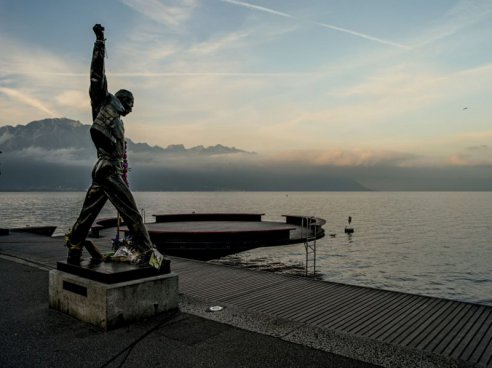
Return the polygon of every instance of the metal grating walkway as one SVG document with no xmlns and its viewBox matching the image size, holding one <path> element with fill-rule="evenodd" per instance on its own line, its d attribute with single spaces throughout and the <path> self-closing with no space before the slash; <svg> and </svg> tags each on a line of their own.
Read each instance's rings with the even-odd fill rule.
<svg viewBox="0 0 492 368">
<path fill-rule="evenodd" d="M 175 258 L 172 270 L 180 275 L 180 292 L 187 295 L 266 314 L 276 317 L 353 335 L 360 337 L 453 358 L 465 365 L 470 364 L 477 366 L 492 366 L 492 307 L 442 299 L 327 282 L 203 263 L 196 261 Z"/>
</svg>

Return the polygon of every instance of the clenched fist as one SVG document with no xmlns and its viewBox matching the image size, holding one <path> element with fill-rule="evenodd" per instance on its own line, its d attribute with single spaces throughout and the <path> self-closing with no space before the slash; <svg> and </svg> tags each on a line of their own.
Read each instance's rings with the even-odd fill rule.
<svg viewBox="0 0 492 368">
<path fill-rule="evenodd" d="M 100 24 L 96 24 L 93 26 L 93 30 L 96 36 L 96 39 L 99 40 L 104 40 L 104 32 L 105 28 Z"/>
</svg>

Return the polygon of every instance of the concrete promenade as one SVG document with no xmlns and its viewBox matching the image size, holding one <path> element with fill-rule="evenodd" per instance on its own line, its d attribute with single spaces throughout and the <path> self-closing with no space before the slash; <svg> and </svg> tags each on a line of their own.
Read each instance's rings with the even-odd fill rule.
<svg viewBox="0 0 492 368">
<path fill-rule="evenodd" d="M 62 239 L 43 237 L 27 234 L 14 234 L 0 238 L 0 367 L 166 367 L 170 368 L 205 367 L 215 368 L 244 367 L 339 367 L 368 368 L 377 366 L 285 341 L 274 337 L 252 332 L 197 316 L 190 313 L 165 314 L 107 332 L 48 308 L 48 271 L 54 267 L 57 261 L 65 257 L 65 249 L 61 247 Z M 187 303 L 187 309 L 199 308 L 199 304 Z"/>
<path fill-rule="evenodd" d="M 341 284 L 242 269 L 179 258 L 174 258 L 172 270 L 179 275 L 180 312 L 271 337 L 279 343 L 295 343 L 307 347 L 386 367 L 489 367 L 492 360 L 492 307 L 469 303 Z M 14 234 L 0 237 L 0 256 L 25 262 L 38 267 L 51 268 L 65 255 L 61 239 L 28 234 Z M 214 305 L 224 306 L 223 311 L 215 313 L 207 312 L 207 308 Z M 292 366 L 306 366 L 305 358 L 301 357 Z M 354 361 L 346 361 L 350 364 L 361 364 Z M 257 362 L 251 366 L 264 366 Z"/>
<path fill-rule="evenodd" d="M 0 368 L 15 367 L 166 367 L 170 368 L 205 367 L 223 368 L 238 367 L 374 367 L 371 365 L 288 342 L 275 338 L 243 330 L 185 313 L 159 316 L 108 332 L 104 331 L 48 308 L 48 271 L 0 258 Z"/>
</svg>

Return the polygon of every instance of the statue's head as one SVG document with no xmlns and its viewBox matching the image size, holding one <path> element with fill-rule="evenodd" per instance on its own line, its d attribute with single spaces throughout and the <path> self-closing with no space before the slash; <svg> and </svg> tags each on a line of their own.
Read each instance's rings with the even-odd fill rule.
<svg viewBox="0 0 492 368">
<path fill-rule="evenodd" d="M 121 115 L 125 116 L 131 112 L 133 107 L 134 102 L 134 98 L 132 93 L 130 91 L 123 89 L 121 89 L 115 93 L 115 97 L 120 101 L 123 106 L 125 110 Z"/>
</svg>

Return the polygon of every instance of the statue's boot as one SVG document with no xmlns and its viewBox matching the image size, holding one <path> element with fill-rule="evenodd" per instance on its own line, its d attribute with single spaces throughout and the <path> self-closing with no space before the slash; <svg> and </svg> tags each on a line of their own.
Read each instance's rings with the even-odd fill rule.
<svg viewBox="0 0 492 368">
<path fill-rule="evenodd" d="M 164 274 L 172 272 L 170 265 L 172 261 L 163 254 L 154 246 L 153 248 L 149 250 L 144 253 L 145 257 L 143 259 L 144 263 L 145 263 L 159 271 L 159 272 Z"/>
<path fill-rule="evenodd" d="M 152 267 L 163 273 L 170 273 L 170 260 L 161 253 L 159 252 L 157 248 L 153 247 L 149 252 L 150 252 L 150 257 L 148 261 L 148 264 Z"/>
<path fill-rule="evenodd" d="M 79 244 L 73 244 L 69 241 L 65 241 L 65 245 L 68 249 L 67 259 L 67 263 L 72 264 L 76 264 L 76 265 L 80 264 L 82 252 L 82 246 Z"/>
<path fill-rule="evenodd" d="M 72 232 L 70 228 L 69 231 L 65 234 L 64 241 L 64 246 L 68 248 L 67 261 L 67 263 L 74 264 L 80 264 L 82 252 L 83 247 L 81 243 L 76 244 L 72 243 L 71 238 Z"/>
</svg>

